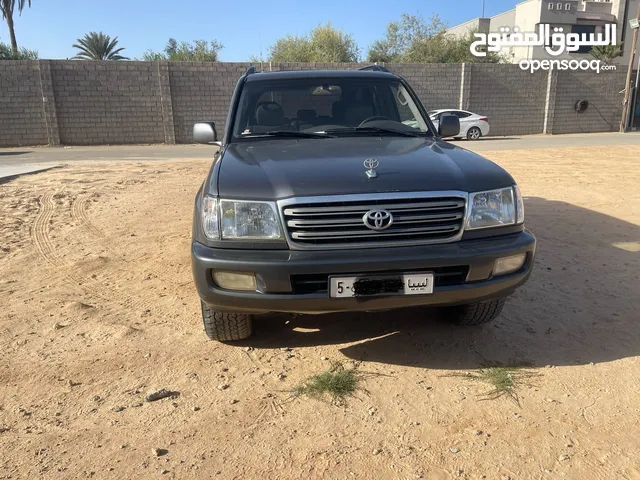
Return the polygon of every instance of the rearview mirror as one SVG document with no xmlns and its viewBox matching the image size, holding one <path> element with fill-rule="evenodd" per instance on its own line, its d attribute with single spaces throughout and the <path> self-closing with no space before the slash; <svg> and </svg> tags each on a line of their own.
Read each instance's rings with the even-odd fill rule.
<svg viewBox="0 0 640 480">
<path fill-rule="evenodd" d="M 441 115 L 439 122 L 439 126 L 438 130 L 441 137 L 452 137 L 457 136 L 460 132 L 460 125 L 459 118 L 454 115 Z"/>
<path fill-rule="evenodd" d="M 195 143 L 206 144 L 215 144 L 217 141 L 217 134 L 214 122 L 199 122 L 194 125 L 193 130 L 193 138 Z"/>
</svg>

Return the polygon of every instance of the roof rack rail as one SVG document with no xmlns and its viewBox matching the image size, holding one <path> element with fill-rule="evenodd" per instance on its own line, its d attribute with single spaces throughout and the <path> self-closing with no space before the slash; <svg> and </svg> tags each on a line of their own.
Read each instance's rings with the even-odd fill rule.
<svg viewBox="0 0 640 480">
<path fill-rule="evenodd" d="M 368 66 L 361 68 L 358 69 L 360 70 L 369 70 L 373 71 L 390 72 L 385 67 L 375 64 L 373 65 Z"/>
<path fill-rule="evenodd" d="M 255 73 L 255 65 L 254 67 L 253 65 L 249 67 L 245 74 L 245 75 L 249 75 Z"/>
</svg>

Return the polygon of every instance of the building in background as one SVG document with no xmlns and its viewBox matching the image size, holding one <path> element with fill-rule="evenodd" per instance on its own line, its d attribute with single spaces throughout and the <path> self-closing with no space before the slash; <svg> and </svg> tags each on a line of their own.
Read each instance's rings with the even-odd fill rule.
<svg viewBox="0 0 640 480">
<path fill-rule="evenodd" d="M 565 33 L 604 33 L 603 28 L 608 24 L 615 24 L 617 28 L 617 43 L 624 41 L 622 57 L 616 59 L 616 63 L 627 66 L 629 62 L 633 31 L 629 24 L 629 19 L 636 18 L 639 0 L 528 0 L 516 5 L 514 9 L 489 18 L 477 18 L 448 30 L 449 34 L 464 35 L 471 31 L 487 33 L 498 33 L 501 27 L 518 27 L 521 32 L 537 32 L 538 24 L 549 24 L 553 27 L 562 27 Z M 593 59 L 589 53 L 591 47 L 586 46 L 575 52 L 566 52 L 558 56 L 551 56 L 543 47 L 507 47 L 502 51 L 513 64 L 525 59 L 532 60 L 573 58 L 578 59 Z"/>
</svg>

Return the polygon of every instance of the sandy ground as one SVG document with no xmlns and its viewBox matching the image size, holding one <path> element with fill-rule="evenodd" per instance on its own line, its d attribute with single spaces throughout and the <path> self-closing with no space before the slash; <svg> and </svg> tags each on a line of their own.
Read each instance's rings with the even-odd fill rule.
<svg viewBox="0 0 640 480">
<path fill-rule="evenodd" d="M 255 337 L 234 347 L 208 341 L 202 331 L 198 300 L 192 284 L 189 257 L 193 197 L 208 168 L 207 160 L 170 163 L 121 162 L 81 163 L 0 184 L 0 479 L 33 478 L 398 479 L 640 479 L 640 188 L 640 156 L 637 146 L 486 152 L 514 175 L 526 197 L 527 225 L 539 239 L 538 261 L 530 282 L 513 296 L 500 319 L 488 326 L 468 329 L 447 326 L 428 311 L 290 318 L 275 315 L 257 321 Z M 324 371 L 336 359 L 377 375 L 366 378 L 361 391 L 344 406 L 303 398 L 292 398 L 289 392 L 303 378 Z M 446 374 L 474 370 L 487 361 L 526 363 L 539 376 L 520 390 L 520 406 L 505 398 L 483 402 L 484 385 Z M 144 404 L 143 396 L 162 387 L 181 393 L 177 398 Z M 153 448 L 167 449 L 166 455 L 154 456 Z"/>
</svg>

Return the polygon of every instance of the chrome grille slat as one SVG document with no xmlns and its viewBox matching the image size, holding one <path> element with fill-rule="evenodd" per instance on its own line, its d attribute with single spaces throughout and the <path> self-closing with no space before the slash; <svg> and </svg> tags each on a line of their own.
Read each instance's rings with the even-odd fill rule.
<svg viewBox="0 0 640 480">
<path fill-rule="evenodd" d="M 307 227 L 326 228 L 330 228 L 334 226 L 357 226 L 359 227 L 363 225 L 362 216 L 346 219 L 307 220 L 287 220 L 287 226 L 301 228 Z M 400 216 L 394 215 L 393 225 L 409 223 L 426 223 L 454 221 L 463 217 L 462 213 L 444 214 L 429 216 L 419 215 L 421 216 Z"/>
<path fill-rule="evenodd" d="M 464 207 L 465 203 L 463 199 L 455 202 L 445 203 L 430 202 L 405 204 L 379 204 L 357 205 L 348 206 L 338 205 L 331 207 L 302 207 L 288 208 L 284 210 L 284 216 L 313 215 L 322 215 L 331 214 L 335 215 L 359 212 L 365 213 L 373 208 L 382 209 L 391 211 L 396 210 L 408 209 L 413 210 L 436 209 L 440 210 L 444 209 Z"/>
<path fill-rule="evenodd" d="M 389 231 L 375 231 L 371 230 L 365 231 L 344 231 L 322 232 L 295 232 L 291 234 L 294 239 L 331 239 L 356 236 L 361 237 L 379 237 L 377 236 L 389 237 L 403 235 L 415 235 L 429 232 L 434 233 L 450 233 L 459 230 L 460 226 L 452 226 L 448 227 L 433 227 L 409 229 L 397 229 Z"/>
<path fill-rule="evenodd" d="M 458 191 L 424 192 L 390 193 L 297 198 L 278 201 L 279 208 L 288 242 L 292 249 L 337 249 L 403 245 L 415 245 L 452 242 L 461 239 L 467 206 L 467 193 Z M 383 230 L 374 230 L 367 227 L 362 219 L 370 210 L 387 210 L 393 217 L 392 225 Z"/>
</svg>

